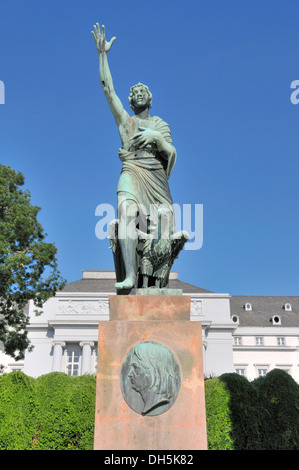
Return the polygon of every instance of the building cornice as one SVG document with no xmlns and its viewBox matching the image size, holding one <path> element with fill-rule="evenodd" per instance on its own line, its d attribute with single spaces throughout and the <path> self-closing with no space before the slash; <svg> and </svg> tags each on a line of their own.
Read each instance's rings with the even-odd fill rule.
<svg viewBox="0 0 299 470">
<path fill-rule="evenodd" d="M 183 295 L 189 296 L 192 298 L 222 298 L 229 299 L 231 298 L 230 294 L 226 293 L 183 293 Z"/>
<path fill-rule="evenodd" d="M 54 319 L 56 320 L 51 320 L 48 322 L 48 326 L 55 329 L 58 327 L 60 328 L 62 327 L 71 329 L 72 328 L 76 328 L 80 327 L 81 328 L 87 328 L 91 327 L 98 326 L 100 320 L 98 319 L 93 319 L 71 320 L 71 321 L 66 319 L 58 320 Z"/>
<path fill-rule="evenodd" d="M 269 326 L 265 327 L 259 326 L 237 326 L 235 333 L 236 336 L 282 336 L 286 335 L 287 336 L 299 336 L 299 327 L 275 326 Z"/>
<path fill-rule="evenodd" d="M 72 292 L 69 291 L 65 292 L 56 292 L 55 298 L 81 297 L 93 297 L 97 298 L 99 297 L 103 298 L 107 298 L 110 296 L 114 296 L 118 295 L 114 292 L 78 292 L 76 291 Z M 227 293 L 183 293 L 184 296 L 189 296 L 193 298 L 224 298 L 228 299 L 231 298 L 231 295 Z"/>
<path fill-rule="evenodd" d="M 299 350 L 299 346 L 291 346 L 271 345 L 233 345 L 233 351 L 257 351 L 261 352 L 272 351 L 281 351 L 279 352 L 285 351 L 283 352 L 290 351 L 288 352 Z"/>
<path fill-rule="evenodd" d="M 60 299 L 63 298 L 63 299 L 68 298 L 102 298 L 107 300 L 109 296 L 113 295 L 117 295 L 115 293 L 103 292 L 56 292 L 56 293 L 55 297 Z"/>
</svg>

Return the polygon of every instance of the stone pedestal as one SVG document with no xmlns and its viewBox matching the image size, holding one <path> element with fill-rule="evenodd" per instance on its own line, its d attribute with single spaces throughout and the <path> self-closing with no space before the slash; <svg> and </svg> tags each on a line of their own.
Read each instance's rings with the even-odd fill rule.
<svg viewBox="0 0 299 470">
<path fill-rule="evenodd" d="M 110 321 L 99 323 L 98 363 L 94 449 L 102 450 L 203 450 L 207 447 L 202 347 L 202 330 L 200 322 L 190 322 L 190 297 L 181 295 L 163 295 L 110 296 Z M 148 354 L 149 360 L 142 358 L 143 350 Z M 138 381 L 143 378 L 143 388 Z"/>
</svg>

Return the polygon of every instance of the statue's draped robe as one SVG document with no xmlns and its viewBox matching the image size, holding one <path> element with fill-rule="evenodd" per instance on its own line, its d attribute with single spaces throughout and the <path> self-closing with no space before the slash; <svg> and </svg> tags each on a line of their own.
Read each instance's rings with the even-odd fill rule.
<svg viewBox="0 0 299 470">
<path fill-rule="evenodd" d="M 176 159 L 176 152 L 172 144 L 171 134 L 168 124 L 160 118 L 156 116 L 142 120 L 134 116 L 129 118 L 128 137 L 131 137 L 137 133 L 139 127 L 149 128 L 161 133 L 167 143 L 171 144 L 172 150 L 170 154 L 166 155 L 161 154 L 154 146 L 148 146 L 144 149 L 138 150 L 132 146 L 127 150 L 121 148 L 119 151 L 119 157 L 123 165 L 117 188 L 118 196 L 122 195 L 127 200 L 131 200 L 141 207 L 145 217 L 153 216 L 157 221 L 155 210 L 160 206 L 168 207 L 173 221 L 173 215 L 172 200 L 168 183 L 168 179 L 174 167 Z M 125 279 L 125 273 L 120 249 L 118 246 L 114 254 L 115 260 L 116 277 L 119 282 Z M 135 268 L 137 272 L 139 263 L 138 254 L 136 254 Z"/>
<path fill-rule="evenodd" d="M 176 154 L 174 147 L 172 153 L 165 158 L 153 146 L 149 146 L 142 150 L 137 150 L 132 147 L 127 151 L 121 148 L 119 152 L 119 158 L 123 162 L 123 166 L 117 189 L 117 192 L 126 192 L 128 198 L 132 199 L 137 204 L 141 204 L 149 211 L 150 204 L 168 204 L 172 205 L 172 200 L 169 189 L 168 180 L 175 164 Z M 131 138 L 138 131 L 138 127 L 146 127 L 161 133 L 165 140 L 172 145 L 171 135 L 168 124 L 158 117 L 154 117 L 144 120 L 139 119 L 134 116 L 130 118 L 129 134 Z"/>
</svg>

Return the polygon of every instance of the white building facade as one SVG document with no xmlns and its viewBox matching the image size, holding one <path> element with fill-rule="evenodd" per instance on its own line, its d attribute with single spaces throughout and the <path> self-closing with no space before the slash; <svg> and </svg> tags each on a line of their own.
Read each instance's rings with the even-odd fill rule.
<svg viewBox="0 0 299 470">
<path fill-rule="evenodd" d="M 264 375 L 276 368 L 286 370 L 299 384 L 299 298 L 295 297 L 233 296 L 230 303 L 231 307 L 232 319 L 237 326 L 233 334 L 233 354 L 235 371 L 251 380 Z"/>
<path fill-rule="evenodd" d="M 207 377 L 218 376 L 226 372 L 236 372 L 247 377 L 251 380 L 277 367 L 286 370 L 299 384 L 299 297 L 287 299 L 291 306 L 291 311 L 279 307 L 287 303 L 286 298 L 241 297 L 211 292 L 178 280 L 177 272 L 171 272 L 169 288 L 182 289 L 183 295 L 191 296 L 191 306 L 190 321 L 201 321 L 202 328 L 204 370 Z M 115 273 L 111 271 L 83 271 L 82 279 L 66 285 L 64 289 L 46 302 L 40 315 L 35 316 L 33 303 L 29 304 L 30 323 L 28 333 L 31 343 L 34 347 L 31 352 L 26 351 L 24 361 L 16 362 L 0 353 L 0 363 L 4 364 L 4 373 L 17 369 L 34 378 L 53 371 L 63 372 L 72 376 L 96 373 L 97 364 L 98 334 L 98 321 L 109 321 L 109 295 L 115 295 Z M 244 309 L 246 304 L 251 305 L 251 310 Z"/>
</svg>

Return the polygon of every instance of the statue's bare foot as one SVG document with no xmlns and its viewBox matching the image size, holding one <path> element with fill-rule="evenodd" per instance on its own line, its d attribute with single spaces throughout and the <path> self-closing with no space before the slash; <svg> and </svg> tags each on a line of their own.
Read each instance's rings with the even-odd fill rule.
<svg viewBox="0 0 299 470">
<path fill-rule="evenodd" d="M 116 283 L 115 286 L 115 288 L 119 290 L 126 289 L 132 289 L 134 286 L 135 282 L 135 278 L 129 277 L 124 280 L 124 281 Z"/>
</svg>

